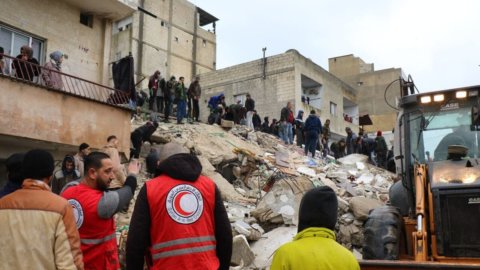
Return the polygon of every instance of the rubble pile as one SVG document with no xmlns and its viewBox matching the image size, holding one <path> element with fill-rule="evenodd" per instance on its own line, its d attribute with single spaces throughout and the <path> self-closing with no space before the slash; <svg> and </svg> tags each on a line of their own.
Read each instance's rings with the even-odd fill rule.
<svg viewBox="0 0 480 270">
<path fill-rule="evenodd" d="M 366 156 L 354 154 L 337 160 L 333 158 L 322 159 L 305 157 L 302 150 L 296 146 L 282 144 L 275 136 L 259 132 L 253 132 L 242 126 L 235 126 L 227 131 L 216 125 L 194 124 L 179 125 L 162 123 L 151 138 L 153 144 L 163 144 L 174 141 L 185 146 L 200 159 L 203 169 L 202 173 L 214 180 L 221 191 L 232 227 L 234 248 L 231 269 L 263 269 L 269 266 L 274 252 L 279 246 L 291 240 L 297 231 L 299 204 L 304 193 L 314 187 L 326 185 L 330 187 L 336 192 L 339 204 L 338 222 L 336 227 L 337 241 L 360 257 L 363 243 L 363 224 L 370 210 L 388 202 L 388 189 L 393 183 L 395 175 L 369 164 Z M 118 216 L 118 226 L 128 230 L 129 219 L 133 208 L 133 202 L 128 212 Z M 145 157 L 153 146 L 146 143 L 140 156 Z M 140 177 L 139 188 L 148 177 L 145 173 Z M 132 130 L 144 123 L 139 121 L 132 124 Z"/>
</svg>

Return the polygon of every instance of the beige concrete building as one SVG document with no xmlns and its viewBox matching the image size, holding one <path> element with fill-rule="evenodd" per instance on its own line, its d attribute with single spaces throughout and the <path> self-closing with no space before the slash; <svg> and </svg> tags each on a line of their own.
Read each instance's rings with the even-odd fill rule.
<svg viewBox="0 0 480 270">
<path fill-rule="evenodd" d="M 295 116 L 300 109 L 305 112 L 304 121 L 312 109 L 316 110 L 323 122 L 327 119 L 331 119 L 331 129 L 333 133 L 333 140 L 337 140 L 341 137 L 346 135 L 345 127 L 351 127 L 353 131 L 358 131 L 358 122 L 354 120 L 352 124 L 344 120 L 343 113 L 358 114 L 357 97 L 357 90 L 342 81 L 295 50 L 290 50 L 285 53 L 229 67 L 201 75 L 201 84 L 204 93 L 201 104 L 201 117 L 204 122 L 207 118 L 209 113 L 207 106 L 209 98 L 220 93 L 225 93 L 227 105 L 232 104 L 239 100 L 244 102 L 249 92 L 255 101 L 255 107 L 261 118 L 268 116 L 270 120 L 280 118 L 280 111 L 289 101 L 293 102 Z M 310 104 L 302 103 L 302 96 L 310 98 Z"/>
<path fill-rule="evenodd" d="M 112 96 L 116 91 L 104 85 L 108 82 L 108 73 L 113 21 L 130 15 L 136 10 L 136 4 L 126 0 L 103 0 L 99 2 L 92 0 L 8 0 L 3 2 L 0 11 L 0 45 L 5 51 L 5 71 L 0 77 L 0 172 L 4 171 L 3 162 L 11 153 L 27 151 L 33 148 L 42 148 L 51 152 L 57 160 L 62 160 L 65 154 L 77 151 L 79 143 L 86 142 L 93 148 L 101 148 L 105 143 L 108 136 L 114 134 L 120 138 L 120 150 L 128 155 L 130 147 L 130 110 L 112 103 Z M 43 70 L 30 82 L 18 78 L 18 73 L 11 68 L 12 58 L 19 54 L 22 45 L 29 45 L 34 49 L 34 56 L 43 65 L 52 51 L 59 50 L 69 55 L 62 65 L 62 71 L 67 74 L 60 75 L 62 86 L 56 89 L 47 87 L 42 75 Z M 5 176 L 1 174 L 0 180 L 4 180 Z"/>
<path fill-rule="evenodd" d="M 335 57 L 329 59 L 329 72 L 342 80 L 354 88 L 358 91 L 357 101 L 358 101 L 360 115 L 369 114 L 372 121 L 373 125 L 364 126 L 365 130 L 370 133 L 379 130 L 389 132 L 394 128 L 396 119 L 396 110 L 388 105 L 396 106 L 396 102 L 400 95 L 400 83 L 394 81 L 405 77 L 401 68 L 392 68 L 380 70 L 375 70 L 373 63 L 366 63 L 360 58 L 353 55 L 347 55 L 343 56 Z M 389 88 L 386 94 L 387 103 L 384 96 L 386 87 L 393 82 Z M 358 118 L 358 115 L 354 115 L 354 118 Z"/>
<path fill-rule="evenodd" d="M 68 55 L 68 59 L 63 64 L 63 71 L 98 83 L 108 84 L 108 65 L 110 58 L 110 53 L 113 21 L 130 15 L 136 8 L 136 1 L 120 0 L 103 0 L 99 2 L 92 0 L 46 0 L 42 1 L 26 0 L 4 0 L 0 9 L 0 46 L 4 48 L 6 54 L 15 56 L 19 54 L 21 45 L 30 45 L 34 50 L 34 55 L 42 65 L 48 59 L 48 55 L 57 49 Z"/>
<path fill-rule="evenodd" d="M 215 23 L 218 19 L 200 8 L 185 0 L 139 0 L 139 10 L 131 16 L 116 22 L 113 28 L 113 35 L 111 59 L 116 60 L 126 56 L 131 52 L 135 60 L 135 72 L 139 82 L 143 77 L 147 78 L 141 84 L 140 89 L 147 89 L 148 77 L 156 70 L 160 70 L 163 77 L 168 78 L 173 75 L 177 77 L 184 76 L 187 85 L 195 75 L 215 70 L 216 66 L 216 44 Z"/>
</svg>

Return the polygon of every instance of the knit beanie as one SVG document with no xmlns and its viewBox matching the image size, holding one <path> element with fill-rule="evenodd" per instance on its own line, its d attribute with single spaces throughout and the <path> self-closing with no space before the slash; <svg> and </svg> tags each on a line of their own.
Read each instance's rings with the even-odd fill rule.
<svg viewBox="0 0 480 270">
<path fill-rule="evenodd" d="M 382 136 L 382 131 L 378 130 L 380 131 L 377 131 L 377 136 L 379 136 L 377 137 Z"/>
<path fill-rule="evenodd" d="M 172 142 L 169 143 L 165 144 L 161 150 L 158 160 L 159 164 L 170 157 L 177 154 L 181 154 L 190 153 L 188 150 L 178 143 Z"/>
<path fill-rule="evenodd" d="M 54 169 L 54 160 L 52 155 L 48 151 L 38 149 L 34 149 L 26 153 L 23 161 L 22 168 L 23 175 L 25 179 L 28 178 L 40 180 L 44 178 L 52 176 Z"/>
<path fill-rule="evenodd" d="M 322 186 L 310 190 L 304 195 L 300 203 L 299 216 L 298 232 L 311 227 L 321 227 L 334 230 L 337 220 L 337 215 L 338 201 L 335 192 L 330 187 Z"/>
</svg>

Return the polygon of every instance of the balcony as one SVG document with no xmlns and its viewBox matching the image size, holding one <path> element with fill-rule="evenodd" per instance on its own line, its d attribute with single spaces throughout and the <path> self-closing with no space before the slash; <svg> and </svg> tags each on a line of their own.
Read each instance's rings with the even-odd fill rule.
<svg viewBox="0 0 480 270">
<path fill-rule="evenodd" d="M 123 92 L 86 80 L 4 55 L 5 63 L 13 63 L 12 71 L 8 74 L 0 74 L 0 129 L 0 159 L 4 158 L 15 151 L 22 151 L 34 147 L 43 148 L 52 151 L 56 158 L 62 159 L 65 153 L 75 152 L 79 144 L 85 142 L 98 149 L 104 146 L 109 135 L 116 135 L 120 140 L 119 150 L 124 152 L 128 156 L 130 145 L 130 119 L 131 111 L 127 104 L 129 100 L 128 95 Z"/>
<path fill-rule="evenodd" d="M 81 8 L 82 12 L 98 16 L 98 17 L 105 18 L 113 20 L 118 20 L 130 15 L 137 9 L 138 1 L 134 0 L 100 0 L 102 1 L 94 0 L 64 0 L 64 2 L 76 7 Z"/>
</svg>

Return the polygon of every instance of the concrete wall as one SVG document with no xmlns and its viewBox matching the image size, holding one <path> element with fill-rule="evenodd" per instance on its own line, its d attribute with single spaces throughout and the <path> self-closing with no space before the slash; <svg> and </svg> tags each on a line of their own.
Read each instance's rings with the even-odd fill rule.
<svg viewBox="0 0 480 270">
<path fill-rule="evenodd" d="M 331 128 L 333 132 L 344 135 L 346 125 L 357 131 L 359 126 L 343 121 L 343 98 L 347 97 L 354 101 L 356 100 L 356 91 L 346 84 L 294 50 L 290 50 L 283 54 L 267 57 L 266 74 L 266 79 L 263 79 L 263 59 L 237 65 L 201 75 L 201 83 L 203 91 L 201 106 L 201 118 L 205 121 L 208 116 L 207 102 L 211 96 L 221 93 L 225 93 L 227 105 L 233 104 L 235 95 L 250 93 L 256 104 L 256 109 L 262 119 L 266 116 L 271 120 L 280 118 L 280 112 L 289 100 L 293 102 L 295 116 L 300 109 L 305 112 L 304 120 L 308 115 L 311 109 L 316 109 L 322 120 L 331 119 Z M 302 90 L 301 80 L 302 74 L 322 84 L 322 106 L 315 108 L 301 102 Z M 337 115 L 331 115 L 329 111 L 330 101 L 337 103 Z"/>
<path fill-rule="evenodd" d="M 68 4 L 63 1 L 53 0 L 44 0 L 40 1 L 30 0 L 7 0 L 2 2 L 0 10 L 0 22 L 14 28 L 31 34 L 41 39 L 45 40 L 45 50 L 44 54 L 47 58 L 50 53 L 56 50 L 60 50 L 68 55 L 68 60 L 64 61 L 63 67 L 63 71 L 70 74 L 100 83 L 106 82 L 105 74 L 103 71 L 108 67 L 108 53 L 110 41 L 110 30 L 111 22 L 94 16 L 93 28 L 80 24 L 80 8 L 75 7 Z M 19 52 L 14 52 L 15 57 Z M 43 63 L 46 59 L 40 59 Z M 105 46 L 108 47 L 105 52 Z"/>
<path fill-rule="evenodd" d="M 364 126 L 365 132 L 374 132 L 378 130 L 386 131 L 390 131 L 394 128 L 396 119 L 396 110 L 387 105 L 385 101 L 384 94 L 386 87 L 393 81 L 403 76 L 401 68 L 393 68 L 375 71 L 372 64 L 367 64 L 361 59 L 352 55 L 336 57 L 329 59 L 329 71 L 353 87 L 358 90 L 359 114 L 369 114 L 374 125 Z M 395 82 L 390 86 L 386 96 L 388 103 L 393 106 L 396 106 L 396 101 L 400 94 L 399 82 Z"/>
<path fill-rule="evenodd" d="M 156 70 L 160 70 L 163 77 L 168 78 L 173 75 L 177 77 L 184 76 L 187 86 L 195 75 L 215 70 L 216 60 L 216 35 L 201 28 L 198 24 L 198 16 L 195 5 L 185 0 L 144 0 L 144 8 L 156 16 L 157 18 L 144 14 L 143 39 L 142 45 L 143 53 L 140 57 L 138 53 L 139 45 L 141 17 L 139 12 L 134 13 L 131 28 L 118 33 L 113 34 L 113 44 L 111 54 L 112 59 L 115 55 L 127 56 L 131 51 L 136 63 L 141 59 L 142 64 L 140 68 L 135 67 L 135 72 L 138 76 L 137 80 L 144 76 L 148 78 Z M 123 40 L 126 35 L 131 35 L 130 46 L 125 46 Z M 142 90 L 147 88 L 148 80 L 146 80 L 139 86 Z M 130 34 L 122 34 L 126 31 Z"/>
<path fill-rule="evenodd" d="M 106 144 L 106 138 L 110 135 L 116 135 L 119 139 L 119 149 L 128 155 L 130 147 L 130 112 L 126 110 L 53 91 L 49 91 L 43 88 L 15 81 L 5 77 L 0 77 L 0 125 L 0 138 L 2 146 L 0 153 L 0 158 L 4 158 L 7 146 L 13 150 L 22 148 L 29 141 L 43 142 L 35 145 L 44 148 L 64 148 L 68 146 L 75 148 L 83 142 L 87 142 L 94 148 L 100 148 Z M 4 144 L 6 140 L 9 144 Z M 18 145 L 14 146 L 17 141 Z"/>
<path fill-rule="evenodd" d="M 268 57 L 266 69 L 267 78 L 263 80 L 263 61 L 262 59 L 238 65 L 201 75 L 201 84 L 203 91 L 200 108 L 202 120 L 206 120 L 209 112 L 207 106 L 207 102 L 211 96 L 221 93 L 225 93 L 227 105 L 233 104 L 235 95 L 245 94 L 250 93 L 256 104 L 256 110 L 262 118 L 268 116 L 270 121 L 274 118 L 279 119 L 281 109 L 290 101 L 294 102 L 297 95 L 299 95 L 300 88 L 299 81 L 297 86 L 294 64 L 294 57 L 291 53 Z M 298 94 L 295 93 L 298 87 Z"/>
<path fill-rule="evenodd" d="M 323 123 L 328 118 L 331 122 L 330 127 L 332 132 L 337 134 L 346 136 L 345 127 L 350 127 L 354 130 L 358 130 L 358 126 L 343 120 L 344 106 L 344 98 L 348 99 L 355 104 L 357 100 L 357 91 L 315 63 L 296 52 L 297 73 L 298 77 L 302 74 L 314 80 L 322 85 L 322 91 L 321 106 L 318 112 Z M 298 96 L 296 105 L 301 106 L 305 112 L 307 116 L 310 108 L 301 103 L 301 96 Z M 330 102 L 337 104 L 337 112 L 335 116 L 330 113 Z"/>
</svg>

